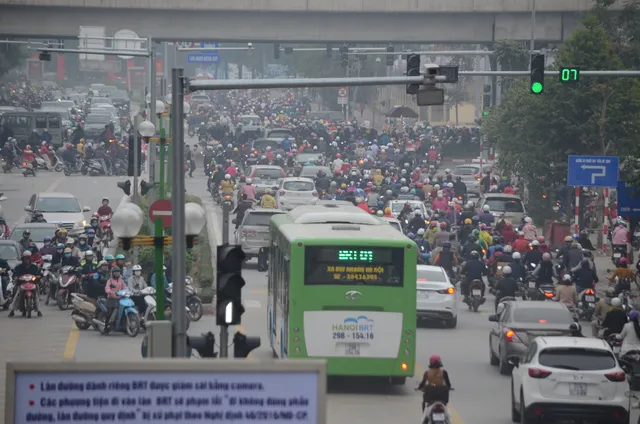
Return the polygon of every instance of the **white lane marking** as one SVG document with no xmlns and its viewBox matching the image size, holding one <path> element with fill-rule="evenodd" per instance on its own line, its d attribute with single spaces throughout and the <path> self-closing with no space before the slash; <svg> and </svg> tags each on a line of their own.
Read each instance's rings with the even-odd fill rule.
<svg viewBox="0 0 640 424">
<path fill-rule="evenodd" d="M 62 180 L 62 177 L 60 177 L 52 183 L 44 192 L 48 193 L 52 192 L 58 187 Z M 23 224 L 28 214 L 24 214 L 13 224 L 12 228 L 16 227 L 18 225 Z"/>
<path fill-rule="evenodd" d="M 260 301 L 254 300 L 243 300 L 243 305 L 244 303 L 245 308 L 261 308 L 262 306 Z"/>
</svg>

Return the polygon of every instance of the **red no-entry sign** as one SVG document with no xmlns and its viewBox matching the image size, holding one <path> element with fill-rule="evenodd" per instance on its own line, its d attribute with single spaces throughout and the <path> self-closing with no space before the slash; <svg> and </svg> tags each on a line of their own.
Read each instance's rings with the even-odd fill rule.
<svg viewBox="0 0 640 424">
<path fill-rule="evenodd" d="M 154 223 L 156 219 L 161 219 L 162 221 L 163 228 L 166 228 L 172 225 L 172 202 L 169 200 L 157 200 L 150 206 L 149 211 L 149 217 Z"/>
</svg>

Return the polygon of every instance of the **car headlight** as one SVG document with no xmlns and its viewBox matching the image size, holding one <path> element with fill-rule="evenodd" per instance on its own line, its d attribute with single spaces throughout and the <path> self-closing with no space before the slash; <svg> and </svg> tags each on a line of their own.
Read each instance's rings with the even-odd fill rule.
<svg viewBox="0 0 640 424">
<path fill-rule="evenodd" d="M 74 227 L 79 228 L 84 228 L 86 225 L 86 220 L 82 220 L 84 221 L 80 221 L 75 224 Z"/>
</svg>

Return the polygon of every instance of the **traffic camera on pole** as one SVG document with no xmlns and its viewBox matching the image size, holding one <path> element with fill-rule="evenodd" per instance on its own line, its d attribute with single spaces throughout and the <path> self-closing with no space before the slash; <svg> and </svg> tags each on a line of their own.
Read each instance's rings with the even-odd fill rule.
<svg viewBox="0 0 640 424">
<path fill-rule="evenodd" d="M 394 54 L 393 56 L 394 50 L 394 46 L 391 44 L 389 44 L 386 49 L 387 53 L 386 65 L 389 66 L 393 66 L 394 62 Z"/>
<path fill-rule="evenodd" d="M 274 46 L 274 58 L 276 59 L 280 59 L 280 45 L 279 43 L 275 43 Z"/>
<path fill-rule="evenodd" d="M 531 55 L 531 60 L 530 89 L 532 94 L 542 94 L 544 90 L 544 76 L 545 60 L 545 56 L 540 54 Z"/>
<path fill-rule="evenodd" d="M 192 349 L 197 351 L 201 358 L 215 358 L 219 355 L 215 350 L 215 335 L 211 332 L 207 332 L 209 333 L 204 333 L 200 336 L 187 336 L 187 347 L 190 358 L 191 354 Z"/>
<path fill-rule="evenodd" d="M 125 195 L 130 196 L 131 194 L 131 185 L 132 185 L 130 180 L 127 180 L 123 182 L 118 182 L 117 185 L 118 188 L 122 189 L 125 194 Z"/>
<path fill-rule="evenodd" d="M 406 76 L 411 76 L 413 77 L 421 75 L 420 70 L 420 56 L 416 54 L 409 54 L 407 57 L 407 65 Z M 421 85 L 417 84 L 408 84 L 406 87 L 406 93 L 412 95 L 416 95 Z"/>
<path fill-rule="evenodd" d="M 260 337 L 254 336 L 247 336 L 239 332 L 236 332 L 233 339 L 234 349 L 234 358 L 247 358 L 250 353 L 261 345 L 261 341 Z"/>
<path fill-rule="evenodd" d="M 347 45 L 343 44 L 340 48 L 341 58 L 341 64 L 344 69 L 348 66 L 348 53 L 349 49 Z"/>
<path fill-rule="evenodd" d="M 237 325 L 241 323 L 241 317 L 244 312 L 244 308 L 242 304 L 242 292 L 245 282 L 241 274 L 242 266 L 246 257 L 245 254 L 240 246 L 226 244 L 218 247 L 217 252 L 217 279 L 216 296 L 217 300 L 216 305 L 216 323 L 220 326 L 224 326 Z"/>
<path fill-rule="evenodd" d="M 144 196 L 152 189 L 158 184 L 156 183 L 150 183 L 143 180 L 141 180 L 140 185 L 140 192 L 142 196 Z"/>
</svg>

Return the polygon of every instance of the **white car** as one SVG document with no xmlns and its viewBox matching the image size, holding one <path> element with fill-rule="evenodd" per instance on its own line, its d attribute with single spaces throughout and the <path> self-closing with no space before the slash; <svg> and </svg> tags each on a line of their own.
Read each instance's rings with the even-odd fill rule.
<svg viewBox="0 0 640 424">
<path fill-rule="evenodd" d="M 413 210 L 415 211 L 416 209 L 420 211 L 423 217 L 428 217 L 427 209 L 423 202 L 419 200 L 393 200 L 385 207 L 389 207 L 393 216 L 397 218 L 403 209 L 405 204 L 409 203 Z"/>
<path fill-rule="evenodd" d="M 512 421 L 517 422 L 532 422 L 540 420 L 549 422 L 557 420 L 583 422 L 629 423 L 629 400 L 624 393 L 629 390 L 624 371 L 619 365 L 609 344 L 600 338 L 554 337 L 539 337 L 533 340 L 525 356 L 520 360 L 516 359 L 512 360 L 514 367 L 512 374 Z"/>
<path fill-rule="evenodd" d="M 314 205 L 318 200 L 318 193 L 315 188 L 315 182 L 310 178 L 303 178 L 290 177 L 281 179 L 276 197 L 277 207 L 282 210 L 290 210 L 298 206 L 305 205 Z"/>
<path fill-rule="evenodd" d="M 417 315 L 418 321 L 443 321 L 450 328 L 456 328 L 460 301 L 458 292 L 443 268 L 437 266 L 423 265 L 417 265 Z"/>
</svg>

